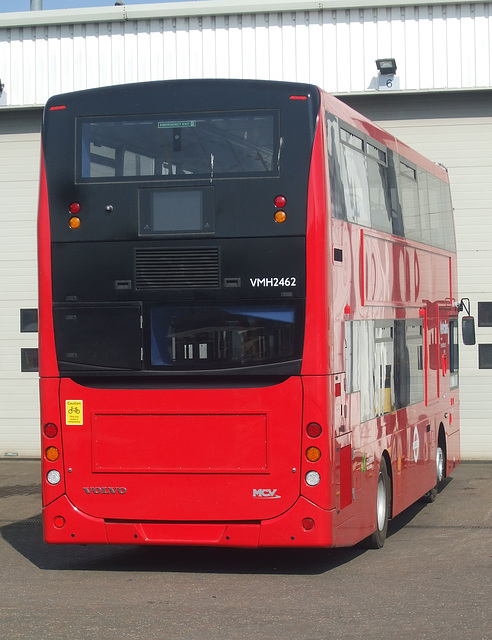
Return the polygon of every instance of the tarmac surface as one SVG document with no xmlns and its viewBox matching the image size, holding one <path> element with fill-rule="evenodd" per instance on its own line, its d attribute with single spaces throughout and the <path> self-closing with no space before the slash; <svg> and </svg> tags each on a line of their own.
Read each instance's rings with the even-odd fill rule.
<svg viewBox="0 0 492 640">
<path fill-rule="evenodd" d="M 391 522 L 385 546 L 380 550 L 347 549 L 333 550 L 242 550 L 199 548 L 99 546 L 48 546 L 42 541 L 40 473 L 39 460 L 0 460 L 0 639 L 5 640 L 32 639 L 47 640 L 125 640 L 243 640 L 247 639 L 318 640 L 397 640 L 440 639 L 492 640 L 492 462 L 460 464 L 433 504 L 417 503 Z"/>
</svg>

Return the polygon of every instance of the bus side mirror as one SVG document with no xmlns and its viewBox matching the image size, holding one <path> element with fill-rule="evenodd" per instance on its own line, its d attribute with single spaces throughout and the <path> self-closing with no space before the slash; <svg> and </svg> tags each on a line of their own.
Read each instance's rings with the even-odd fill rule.
<svg viewBox="0 0 492 640">
<path fill-rule="evenodd" d="M 474 317 L 470 316 L 464 316 L 462 319 L 462 337 L 464 345 L 468 346 L 475 345 L 476 341 L 475 334 L 475 326 Z"/>
</svg>

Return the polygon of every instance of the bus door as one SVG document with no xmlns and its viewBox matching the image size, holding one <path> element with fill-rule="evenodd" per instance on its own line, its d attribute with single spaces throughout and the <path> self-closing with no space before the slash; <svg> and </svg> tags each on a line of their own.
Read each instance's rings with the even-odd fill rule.
<svg viewBox="0 0 492 640">
<path fill-rule="evenodd" d="M 456 399 L 453 392 L 459 387 L 459 379 L 458 375 L 459 369 L 458 334 L 458 318 L 456 315 L 456 310 L 451 307 L 440 307 L 439 312 L 439 364 L 440 396 L 443 397 L 451 393 L 450 401 L 450 405 L 453 406 Z"/>
<path fill-rule="evenodd" d="M 439 338 L 438 357 L 440 373 L 439 378 L 449 378 L 449 320 L 449 309 L 439 308 Z M 442 390 L 444 393 L 448 385 L 446 384 Z M 440 381 L 440 386 L 443 386 Z"/>
<path fill-rule="evenodd" d="M 339 511 L 352 504 L 353 496 L 352 432 L 348 414 L 346 398 L 345 377 L 345 373 L 340 373 L 332 376 L 331 393 L 333 400 L 333 426 L 335 438 L 335 464 L 336 506 Z"/>
<path fill-rule="evenodd" d="M 449 390 L 450 358 L 450 327 L 449 318 L 450 308 L 441 306 L 435 305 L 435 313 L 431 316 L 427 318 L 428 354 L 429 365 L 427 373 L 427 394 L 428 404 L 442 396 Z"/>
<path fill-rule="evenodd" d="M 425 354 L 424 357 L 425 379 L 425 401 L 426 405 L 432 404 L 438 400 L 439 396 L 439 372 L 441 367 L 440 360 L 441 353 L 440 349 L 439 320 L 439 313 L 437 304 L 429 303 L 423 310 Z"/>
</svg>

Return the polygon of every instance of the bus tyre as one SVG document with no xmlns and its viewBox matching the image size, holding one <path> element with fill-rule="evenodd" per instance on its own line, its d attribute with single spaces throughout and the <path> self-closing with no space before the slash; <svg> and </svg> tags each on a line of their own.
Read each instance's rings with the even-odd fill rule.
<svg viewBox="0 0 492 640">
<path fill-rule="evenodd" d="M 434 502 L 437 496 L 439 486 L 445 476 L 445 461 L 444 452 L 440 445 L 439 447 L 438 445 L 436 455 L 436 485 L 428 492 L 423 496 L 422 500 L 427 503 L 431 503 Z"/>
<path fill-rule="evenodd" d="M 376 516 L 377 526 L 375 532 L 367 538 L 367 548 L 378 549 L 383 547 L 386 538 L 387 532 L 391 500 L 391 483 L 387 468 L 386 460 L 383 456 L 381 459 L 376 496 Z"/>
</svg>

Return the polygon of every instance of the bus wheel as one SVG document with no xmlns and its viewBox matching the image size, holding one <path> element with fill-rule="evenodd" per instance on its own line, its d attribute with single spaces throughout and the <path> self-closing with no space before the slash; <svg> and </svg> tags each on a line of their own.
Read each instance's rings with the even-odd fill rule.
<svg viewBox="0 0 492 640">
<path fill-rule="evenodd" d="M 437 447 L 436 458 L 436 485 L 428 492 L 423 496 L 423 501 L 429 503 L 434 502 L 437 496 L 439 484 L 441 483 L 445 476 L 445 457 L 443 449 L 440 445 Z"/>
<path fill-rule="evenodd" d="M 374 533 L 366 539 L 368 548 L 378 549 L 383 547 L 386 538 L 387 532 L 391 500 L 391 483 L 388 472 L 385 458 L 382 456 L 380 466 L 376 498 L 376 511 L 377 527 Z"/>
</svg>

